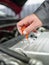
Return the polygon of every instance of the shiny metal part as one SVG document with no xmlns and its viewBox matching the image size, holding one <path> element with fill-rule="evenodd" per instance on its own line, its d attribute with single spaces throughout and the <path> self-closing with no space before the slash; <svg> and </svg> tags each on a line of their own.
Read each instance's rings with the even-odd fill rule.
<svg viewBox="0 0 49 65">
<path fill-rule="evenodd" d="M 29 62 L 30 64 L 31 65 L 49 65 L 49 32 L 42 32 L 38 31 L 40 32 L 34 34 L 34 35 L 38 37 L 31 36 L 33 37 L 30 36 L 33 35 L 33 33 L 30 34 L 28 40 L 29 38 L 29 42 L 24 38 L 19 42 L 10 48 L 11 49 L 22 54 L 22 55 L 27 56 L 31 58 Z M 24 65 L 24 63 L 22 64 L 19 63 L 17 64 Z M 15 41 L 14 41 L 12 42 L 17 42 Z M 24 44 L 23 42 L 24 40 Z M 1 53 L 1 55 L 2 55 L 2 54 Z M 25 54 L 27 55 L 24 55 Z M 14 58 L 14 60 L 15 60 L 15 59 Z"/>
</svg>

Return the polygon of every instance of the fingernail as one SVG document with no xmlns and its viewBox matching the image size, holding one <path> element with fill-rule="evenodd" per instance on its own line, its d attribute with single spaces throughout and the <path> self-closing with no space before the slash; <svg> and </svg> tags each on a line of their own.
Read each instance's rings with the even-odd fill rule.
<svg viewBox="0 0 49 65">
<path fill-rule="evenodd" d="M 24 36 L 26 34 L 28 33 L 25 31 L 23 31 Z"/>
</svg>

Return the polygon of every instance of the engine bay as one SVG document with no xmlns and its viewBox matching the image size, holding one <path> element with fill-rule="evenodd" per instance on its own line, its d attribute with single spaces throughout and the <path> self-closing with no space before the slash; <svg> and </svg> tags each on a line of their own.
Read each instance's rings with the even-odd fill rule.
<svg viewBox="0 0 49 65">
<path fill-rule="evenodd" d="M 29 65 L 46 65 L 46 64 L 49 65 L 49 31 L 45 29 L 41 31 L 40 30 L 37 31 L 37 33 L 32 32 L 29 35 L 28 39 L 25 38 L 25 36 L 22 36 L 22 35 L 18 35 L 18 37 L 15 37 L 13 39 L 11 39 L 9 41 L 7 41 L 1 44 L 3 46 L 3 49 L 1 48 L 0 59 L 2 58 L 2 61 L 4 61 L 6 63 L 6 65 L 17 65 L 18 64 L 19 65 L 29 64 Z M 21 56 L 22 55 L 23 56 L 18 58 L 17 55 Z M 3 49 L 6 49 L 7 52 L 5 52 L 5 50 L 3 50 Z M 1 64 L 3 63 L 0 60 Z M 9 49 L 9 51 L 7 49 Z M 11 51 L 13 51 L 12 53 Z M 27 60 L 25 60 L 26 58 Z M 24 57 L 26 57 L 24 58 Z M 20 59 L 20 58 L 22 58 Z M 24 62 L 24 61 L 26 61 Z M 3 50 L 3 51 L 2 50 Z M 9 51 L 10 51 L 10 52 Z M 14 53 L 14 54 L 13 53 Z M 18 54 L 17 54 L 18 53 Z M 10 54 L 11 54 L 11 55 Z M 12 55 L 13 54 L 13 55 Z M 20 55 L 19 54 L 20 54 Z M 23 57 L 23 58 L 22 57 Z M 4 65 L 4 64 L 3 65 Z"/>
</svg>

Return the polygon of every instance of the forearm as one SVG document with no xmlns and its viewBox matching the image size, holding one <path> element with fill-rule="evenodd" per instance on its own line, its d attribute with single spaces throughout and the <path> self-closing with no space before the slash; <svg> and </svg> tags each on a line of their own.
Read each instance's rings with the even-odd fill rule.
<svg viewBox="0 0 49 65">
<path fill-rule="evenodd" d="M 49 0 L 45 1 L 41 4 L 41 6 L 33 13 L 42 21 L 43 25 L 44 26 L 49 26 Z"/>
</svg>

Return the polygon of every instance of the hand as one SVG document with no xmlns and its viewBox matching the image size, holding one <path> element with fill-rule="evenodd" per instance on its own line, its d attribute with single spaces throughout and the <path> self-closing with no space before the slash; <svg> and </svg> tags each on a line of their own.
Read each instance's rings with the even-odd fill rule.
<svg viewBox="0 0 49 65">
<path fill-rule="evenodd" d="M 22 33 L 21 27 L 22 28 L 23 26 L 27 26 L 26 27 L 23 32 L 23 34 L 25 34 L 29 33 L 34 30 L 35 30 L 43 25 L 40 19 L 34 14 L 31 15 L 26 17 L 17 23 L 17 27 L 19 32 L 20 32 L 21 35 Z"/>
</svg>

